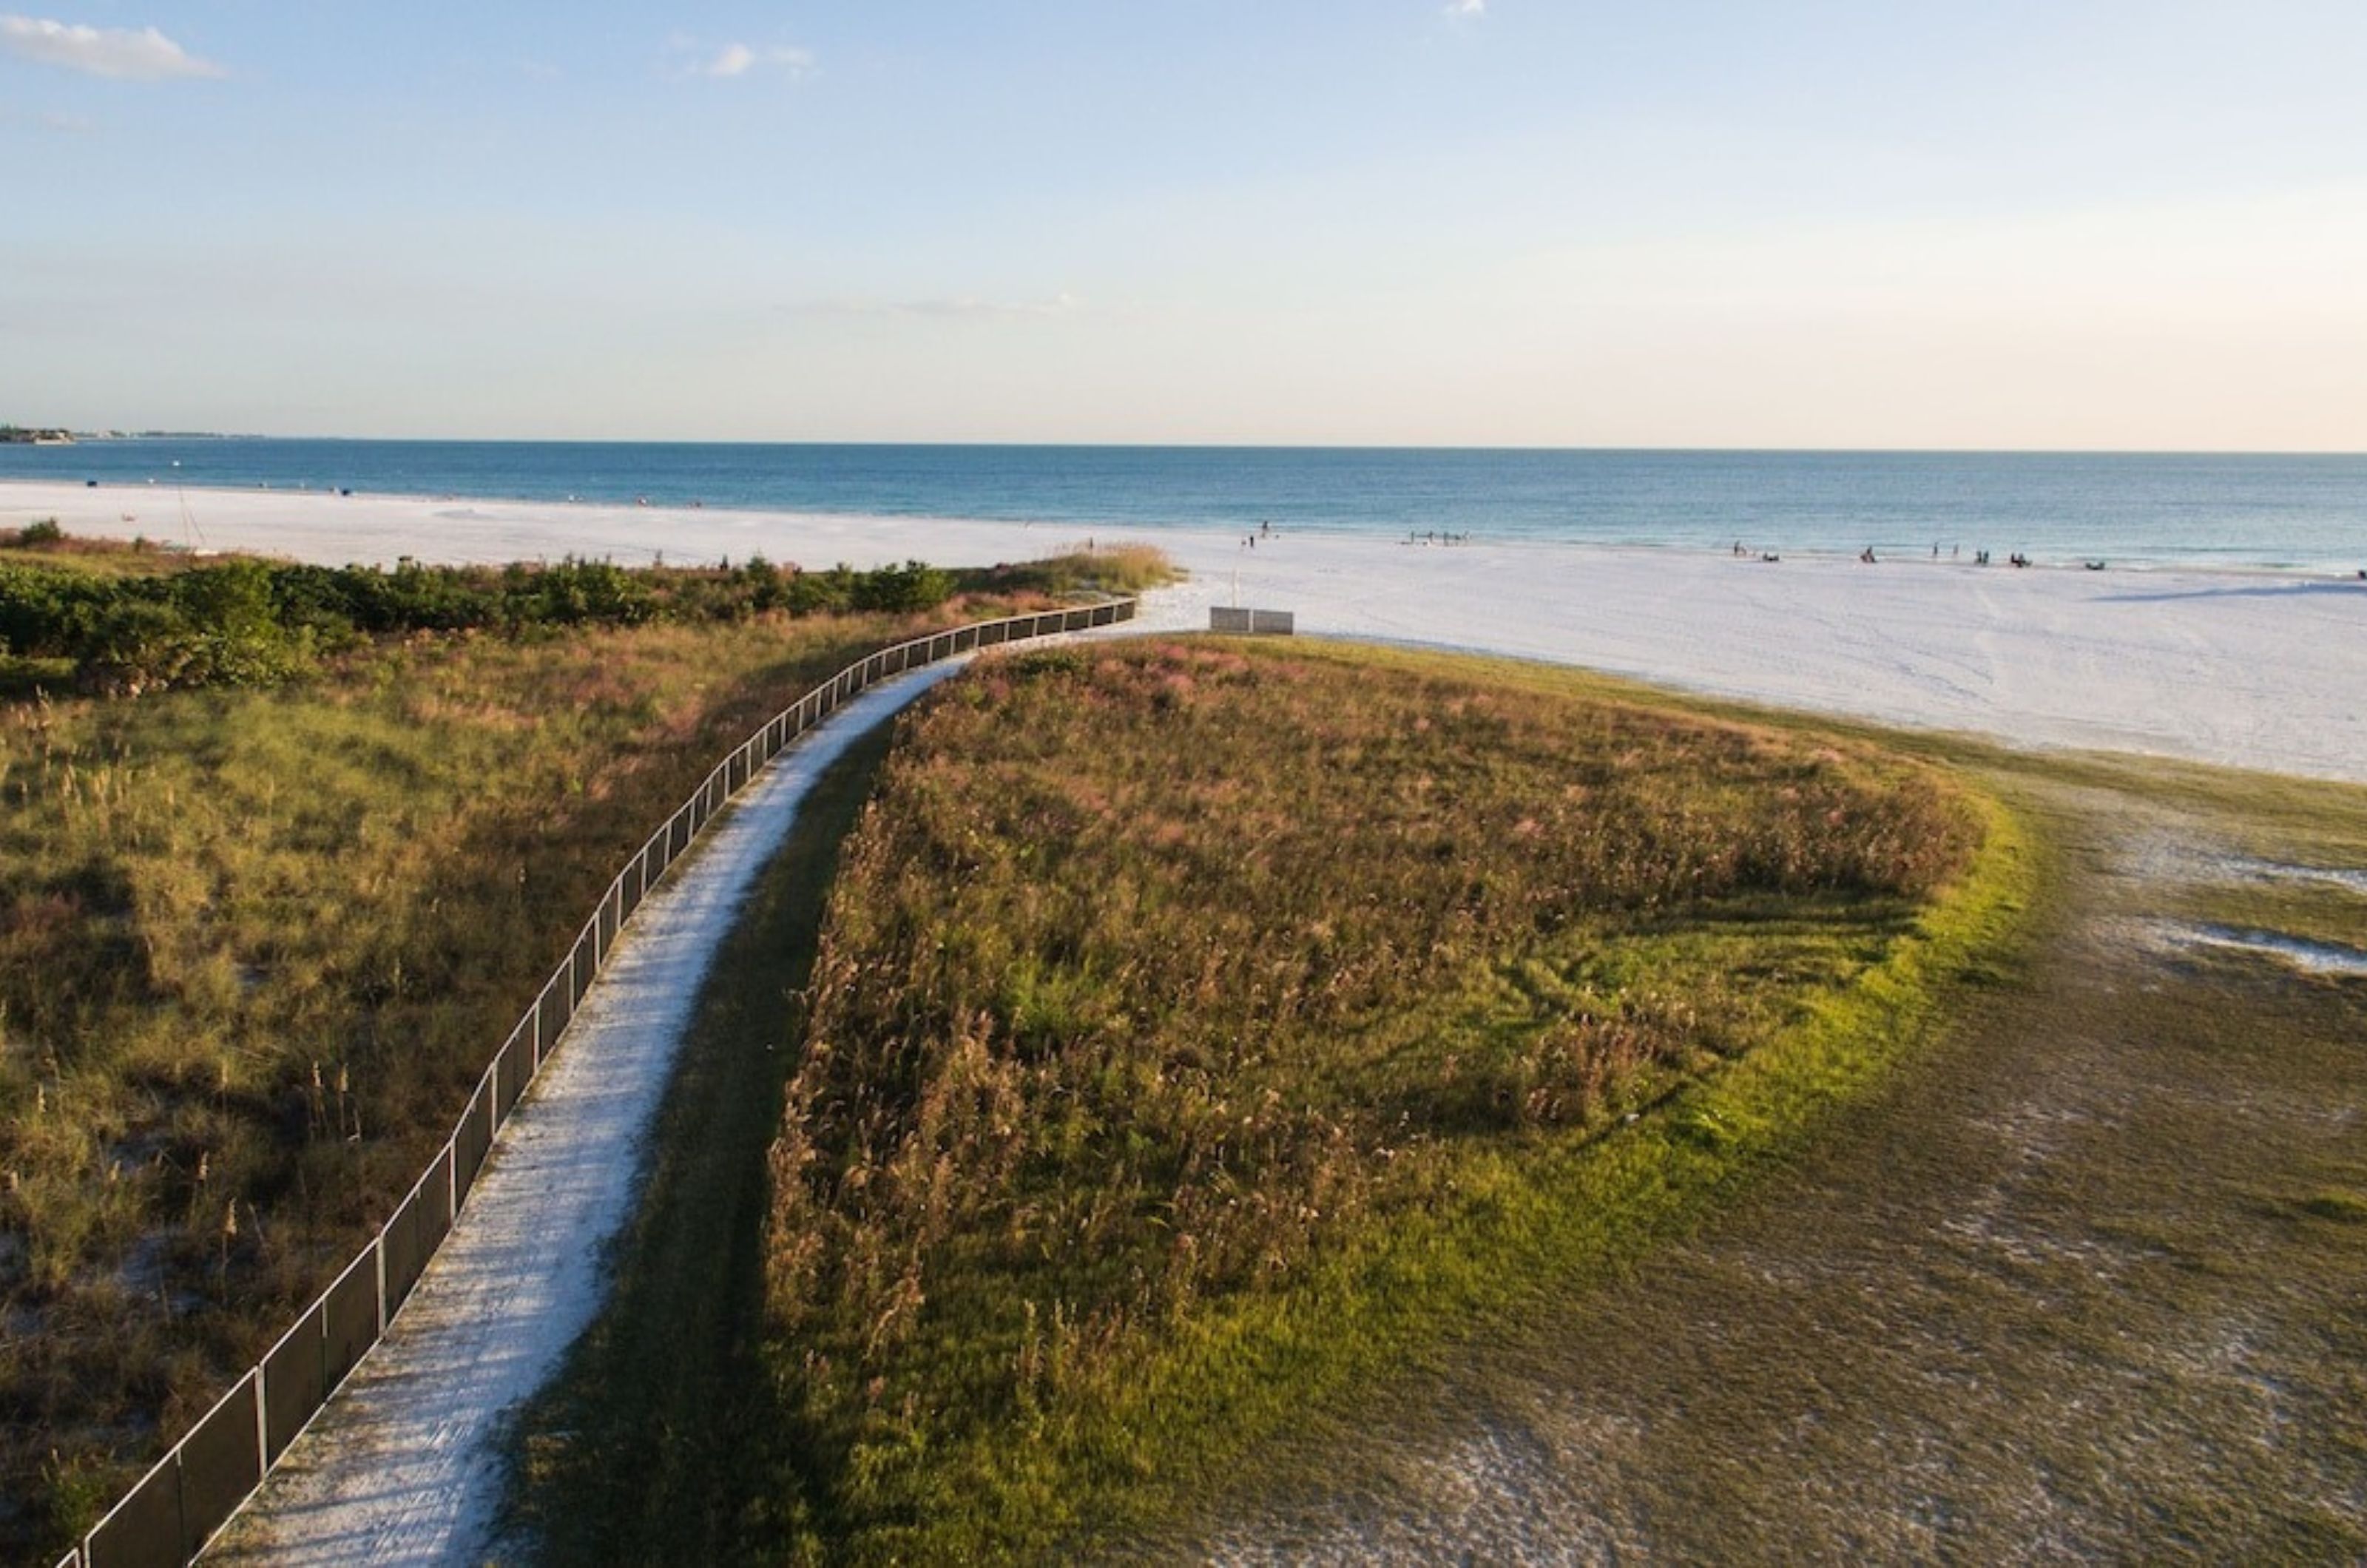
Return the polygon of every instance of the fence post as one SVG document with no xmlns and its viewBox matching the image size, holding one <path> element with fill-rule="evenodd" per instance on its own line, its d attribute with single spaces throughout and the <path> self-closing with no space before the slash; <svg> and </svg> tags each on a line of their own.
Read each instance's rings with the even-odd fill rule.
<svg viewBox="0 0 2367 1568">
<path fill-rule="evenodd" d="M 258 1488 L 272 1468 L 269 1436 L 268 1352 L 257 1361 L 253 1373 L 255 1385 L 255 1429 Z M 447 1163 L 447 1172 L 456 1162 L 451 1161 Z M 238 1510 L 232 1509 L 232 1517 Z"/>
</svg>

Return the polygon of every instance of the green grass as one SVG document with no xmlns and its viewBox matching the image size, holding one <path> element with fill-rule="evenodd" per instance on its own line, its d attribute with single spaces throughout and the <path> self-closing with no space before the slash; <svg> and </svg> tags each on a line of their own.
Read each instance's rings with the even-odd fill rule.
<svg viewBox="0 0 2367 1568">
<path fill-rule="evenodd" d="M 2041 752 L 1742 709 L 1541 667 L 1304 645 L 1248 654 L 1341 669 L 1361 684 L 1440 679 L 1739 725 L 1818 750 L 1839 733 L 1876 753 L 1930 758 L 1994 797 L 1976 863 L 1920 914 L 1868 908 L 1860 929 L 1749 894 L 1500 965 L 1476 982 L 1423 987 L 1424 1027 L 1478 1047 L 1459 1082 L 1501 1086 L 1536 1020 L 1659 976 L 1668 991 L 1704 985 L 1728 1041 L 1701 1073 L 1639 1086 L 1635 1124 L 1465 1131 L 1452 1190 L 1290 1255 L 1282 1279 L 1094 1334 L 1083 1303 L 1127 1263 L 1073 1270 L 1071 1291 L 1014 1338 L 974 1310 L 980 1293 L 923 1272 L 921 1312 L 852 1444 L 814 1443 L 813 1410 L 731 1404 L 716 1496 L 692 1488 L 681 1536 L 732 1558 L 1203 1557 L 1212 1523 L 1259 1542 L 1315 1540 L 1293 1498 L 1341 1496 L 1352 1522 L 1414 1520 L 1414 1536 L 1346 1537 L 1431 1556 L 1487 1549 L 1453 1521 L 1472 1500 L 1434 1467 L 1478 1422 L 1514 1461 L 1528 1439 L 1563 1461 L 1516 1500 L 1552 1543 L 1616 1541 L 1672 1559 L 2006 1558 L 2044 1551 L 2215 1560 L 2350 1560 L 2367 1548 L 2361 1293 L 2367 1289 L 2367 1112 L 2356 1070 L 2367 984 L 2304 977 L 2260 955 L 2164 953 L 2129 937 L 2156 920 L 2203 918 L 2337 939 L 2354 927 L 2356 895 L 2328 885 L 2227 883 L 2209 868 L 2228 855 L 2327 866 L 2367 864 L 2367 790 L 2135 758 Z M 1080 735 L 1008 693 L 982 711 L 1032 721 L 958 749 L 994 770 L 968 784 L 998 799 L 1051 783 L 1001 834 L 1031 852 L 1007 871 L 953 835 L 951 868 L 1059 890 L 1113 853 L 1078 805 L 1142 806 L 1078 756 L 1107 742 L 1146 773 L 1259 768 L 1195 735 L 1150 739 L 1098 707 Z M 1023 970 L 978 1011 L 1041 1058 L 1108 988 L 1056 961 Z M 595 1560 L 612 1517 L 660 1541 L 670 1530 L 611 1470 L 584 1463 L 531 1490 L 568 1516 L 566 1560 Z M 922 1049 L 961 976 L 955 942 L 911 985 L 895 1037 Z M 1361 1092 L 1402 1090 L 1403 1054 L 1316 1075 L 1307 1100 L 1334 1117 Z M 1251 811 L 1300 799 L 1280 790 L 1241 807 L 1195 895 L 1217 921 L 1231 913 L 1224 858 L 1261 846 Z M 942 879 L 917 883 L 889 951 L 924 953 L 948 920 Z M 597 1364 L 612 1423 L 664 1402 L 614 1359 Z M 1036 1285 L 1062 1261 L 1047 1242 L 1002 1262 L 1005 1292 Z M 793 1398 L 821 1337 L 775 1341 L 774 1373 Z M 1379 765 L 1315 771 L 1324 789 L 1365 792 Z M 960 774 L 948 774 L 917 814 L 959 809 Z M 1467 1123 L 1495 1095 L 1434 1098 Z M 1151 681 L 1149 700 L 1170 714 L 1193 693 Z M 1294 745 L 1330 713 L 1270 728 Z M 1335 861 L 1361 868 L 1354 838 L 1332 833 Z M 902 778 L 866 831 L 907 806 Z M 1751 987 L 1777 968 L 1799 988 Z M 1075 1184 L 1112 1191 L 1104 1166 Z"/>
<path fill-rule="evenodd" d="M 15 565 L 107 578 L 142 577 L 178 571 L 202 563 L 203 558 L 177 547 L 165 546 L 142 539 L 126 542 L 58 534 L 45 538 L 38 523 L 32 539 L 26 538 L 26 530 L 0 531 L 0 566 Z"/>
<path fill-rule="evenodd" d="M 370 566 L 331 568 L 237 556 L 198 563 L 161 558 L 144 550 L 68 539 L 51 527 L 45 538 L 23 530 L 13 551 L 0 551 L 0 651 L 17 660 L 66 660 L 78 693 L 132 696 L 166 690 L 277 684 L 316 672 L 323 661 L 393 637 L 470 631 L 521 636 L 594 626 L 748 622 L 760 616 L 857 613 L 905 615 L 933 611 L 958 593 L 1069 593 L 1165 579 L 1169 569 L 1158 551 L 1138 547 L 957 572 L 915 561 L 859 571 L 845 565 L 810 572 L 749 556 L 738 566 L 625 569 L 611 562 L 579 558 L 502 567 L 425 566 L 405 557 L 391 570 Z M 21 689 L 40 673 L 22 662 L 0 672 Z"/>
<path fill-rule="evenodd" d="M 1443 1360 L 1359 1392 L 1349 1420 L 1291 1435 L 1203 1491 L 1182 1524 L 1121 1540 L 1117 1554 L 1154 1562 L 1206 1555 L 1206 1538 L 1367 1555 L 1505 1557 L 1565 1542 L 1670 1561 L 2004 1560 L 2354 1561 L 2367 1546 L 2367 1404 L 2361 1402 L 2367 1236 L 2353 1203 L 2367 1189 L 2367 1094 L 2357 1071 L 2367 983 L 2305 976 L 2268 956 L 2166 951 L 2144 933 L 2192 909 L 2237 855 L 2360 866 L 2367 790 L 2134 760 L 2025 753 L 1930 736 L 1899 743 L 1955 760 L 2006 801 L 2037 850 L 2025 944 L 1985 983 L 1961 988 L 1931 1048 L 1819 1120 L 1817 1136 L 1694 1231 L 1655 1247 L 1625 1275 L 1500 1320 Z M 2350 895 L 2320 884 L 2299 902 L 2338 907 Z"/>
<path fill-rule="evenodd" d="M 1135 594 L 1180 580 L 1182 572 L 1156 547 L 1138 545 L 1116 545 L 1082 551 L 1074 551 L 1036 561 L 965 572 L 958 578 L 964 587 L 978 591 L 1030 591 L 1062 595 L 1088 592 Z"/>
<path fill-rule="evenodd" d="M 424 634 L 357 646 L 311 679 L 276 688 L 153 693 L 138 700 L 35 696 L 0 707 L 0 1557 L 50 1558 L 229 1384 L 364 1240 L 446 1136 L 477 1077 L 613 873 L 722 753 L 809 684 L 883 641 L 1010 606 L 1010 596 L 956 600 L 925 615 L 785 615 L 493 636 Z"/>
<path fill-rule="evenodd" d="M 1942 998 L 2005 963 L 2032 883 L 2027 846 L 2009 816 L 1928 768 L 1811 727 L 1703 718 L 1625 686 L 1526 667 L 1341 649 L 1192 644 L 1026 657 L 947 689 L 915 721 L 846 854 L 822 943 L 811 1023 L 776 1150 L 766 1266 L 777 1464 L 747 1537 L 775 1553 L 871 1561 L 1041 1554 L 1152 1521 L 1203 1495 L 1252 1444 L 1546 1288 L 1614 1271 L 1711 1212 L 1756 1169 L 1783 1160 L 1937 1025 Z"/>
</svg>

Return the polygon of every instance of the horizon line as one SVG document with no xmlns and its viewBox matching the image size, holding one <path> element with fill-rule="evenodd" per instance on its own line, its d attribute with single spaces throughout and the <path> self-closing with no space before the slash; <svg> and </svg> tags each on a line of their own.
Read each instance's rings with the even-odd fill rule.
<svg viewBox="0 0 2367 1568">
<path fill-rule="evenodd" d="M 259 432 L 74 430 L 68 426 L 0 423 L 11 428 L 67 431 L 76 443 L 185 440 L 499 446 L 835 447 L 953 449 L 1279 452 L 1388 452 L 1532 454 L 1799 456 L 2320 457 L 2367 457 L 2367 448 L 2158 446 L 2023 446 L 1892 445 L 1855 446 L 1800 445 L 1583 444 L 1188 441 L 1117 440 L 816 438 L 475 435 L 308 434 Z"/>
</svg>

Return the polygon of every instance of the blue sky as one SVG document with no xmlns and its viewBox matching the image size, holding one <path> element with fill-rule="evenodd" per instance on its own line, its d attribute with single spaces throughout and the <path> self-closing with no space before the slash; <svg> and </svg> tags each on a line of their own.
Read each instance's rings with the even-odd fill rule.
<svg viewBox="0 0 2367 1568">
<path fill-rule="evenodd" d="M 2341 449 L 2367 448 L 2367 10 L 2350 4 L 1625 4 L 1413 0 L 1080 4 L 501 5 L 14 0 L 45 8 L 0 15 L 0 420 L 320 434 L 481 436 Z"/>
</svg>

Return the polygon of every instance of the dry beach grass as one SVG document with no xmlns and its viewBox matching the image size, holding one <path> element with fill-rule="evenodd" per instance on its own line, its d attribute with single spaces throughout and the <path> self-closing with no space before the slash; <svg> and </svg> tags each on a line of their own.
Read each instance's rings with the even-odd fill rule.
<svg viewBox="0 0 2367 1568">
<path fill-rule="evenodd" d="M 2010 925 L 2011 834 L 2000 817 L 1937 773 L 1861 743 L 1682 715 L 1636 692 L 1564 674 L 1353 651 L 1240 648 L 1189 641 L 1000 661 L 938 694 L 911 724 L 843 857 L 773 1168 L 764 1265 L 772 1409 L 751 1432 L 769 1465 L 736 1529 L 772 1552 L 866 1558 L 1030 1551 L 1136 1515 L 1320 1394 L 1373 1376 L 1470 1314 L 1501 1311 L 1544 1270 L 1626 1255 L 1785 1141 L 1890 1042 L 1927 1026 L 1931 989 Z M 1774 1041 L 1791 1042 L 1797 1077 L 1751 1066 Z"/>
<path fill-rule="evenodd" d="M 0 1544 L 30 1555 L 83 1526 L 281 1329 L 416 1176 L 496 1046 L 606 879 L 723 751 L 810 683 L 872 646 L 976 608 L 954 600 L 923 615 L 742 614 L 641 623 L 360 638 L 293 683 L 86 699 L 33 694 L 0 713 Z M 1057 564 L 995 579 L 1006 596 L 1093 570 Z M 124 559 L 98 555 L 111 581 L 127 581 Z"/>
<path fill-rule="evenodd" d="M 2266 926 L 2359 947 L 2367 814 L 2357 788 L 2109 757 L 2033 755 L 1683 700 L 1549 669 L 1297 645 L 1289 651 L 1195 643 L 1023 666 L 912 732 L 854 847 L 832 950 L 867 968 L 803 994 L 810 926 L 750 931 L 709 1003 L 736 1023 L 707 1033 L 709 1105 L 753 1063 L 763 1100 L 793 1066 L 775 1043 L 840 1023 L 792 1114 L 872 1141 L 860 1182 L 807 1183 L 774 1224 L 809 1270 L 762 1387 L 761 1234 L 742 1169 L 734 1234 L 699 1264 L 629 1247 L 603 1350 L 540 1418 L 527 1472 L 555 1561 L 593 1561 L 619 1541 L 720 1552 L 1292 1561 L 1666 1552 L 1697 1557 L 2095 1553 L 2322 1558 L 2356 1550 L 2361 1464 L 2355 1303 L 2367 1266 L 2355 1054 L 2361 981 L 2190 937 L 2205 928 Z M 1665 743 L 1708 730 L 1914 776 L 1917 754 L 2005 799 L 1972 877 L 1847 986 L 1786 953 L 1809 1012 L 1603 1136 L 1521 1117 L 1540 1079 L 1523 1050 L 1563 992 L 1501 987 L 1550 973 L 1553 952 L 1407 974 L 1432 1051 L 1365 1052 L 1386 1029 L 1293 1026 L 1311 922 L 1235 926 L 1294 886 L 1353 910 L 1377 886 L 1399 905 L 1421 874 L 1359 837 L 1357 807 L 1385 778 L 1423 778 L 1477 811 L 1455 861 L 1499 895 L 1533 886 L 1492 858 L 1525 818 L 1479 808 L 1523 763 L 1436 766 L 1392 695 L 1394 681 L 1449 700 L 1478 689 L 1501 728 L 1523 700 L 1606 705 Z M 1595 922 L 1580 935 L 1621 978 L 1727 1009 L 1803 931 L 1764 901 L 1719 918 L 1664 905 L 1642 931 Z M 1230 1087 L 1217 1223 L 1188 1234 L 1175 1128 L 1197 1071 Z M 1453 1091 L 1422 1097 L 1427 1145 L 1394 1127 L 1377 1180 L 1353 1136 L 1373 1089 L 1453 1061 Z M 1204 925 L 1243 966 L 1205 1000 L 1174 973 Z M 1015 932 L 1050 957 L 972 969 L 957 922 Z M 667 1470 L 647 1461 L 651 1410 L 701 1457 Z M 1129 964 L 1190 1000 L 1163 1013 L 1128 995 Z M 732 1157 L 676 1135 L 674 1167 L 756 1157 L 753 1126 Z M 665 1337 L 697 1305 L 726 1358 Z M 1258 780 L 1195 820 L 1195 791 Z M 1686 961 L 1693 941 L 1727 941 L 1724 964 Z M 675 1214 L 703 1209 L 696 1179 L 674 1189 Z M 948 902 L 949 866 L 987 886 Z M 1213 714 L 1238 701 L 1250 746 Z M 1161 858 L 1204 850 L 1181 878 Z M 1383 818 L 1436 826 L 1399 802 Z"/>
<path fill-rule="evenodd" d="M 2010 1561 L 2071 1556 L 2166 1561 L 2353 1561 L 2367 1541 L 2366 1359 L 2356 1307 L 2367 1282 L 2367 1105 L 2355 1066 L 2367 1010 L 2367 955 L 2356 940 L 2367 900 L 2367 795 L 2356 789 L 2108 758 L 2037 758 L 1938 743 L 2012 800 L 2049 848 L 2035 945 L 2013 984 L 1982 990 L 1919 1066 L 1836 1120 L 1795 1168 L 1608 1289 L 1569 1292 L 1527 1325 L 1490 1335 L 1363 1404 L 1356 1427 L 1337 1422 L 1277 1450 L 1182 1531 L 1135 1542 L 1127 1557 L 1341 1562 L 1438 1555 Z M 2191 940 L 2199 928 L 2238 925 L 2350 934 L 2350 971 L 2310 974 L 2267 950 Z"/>
</svg>

